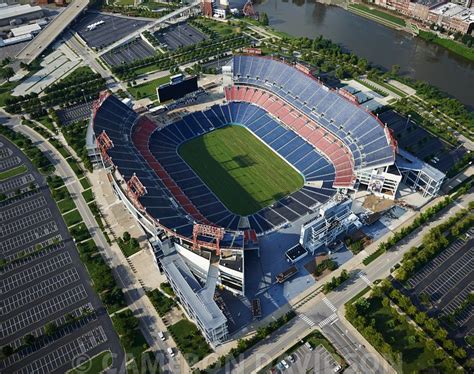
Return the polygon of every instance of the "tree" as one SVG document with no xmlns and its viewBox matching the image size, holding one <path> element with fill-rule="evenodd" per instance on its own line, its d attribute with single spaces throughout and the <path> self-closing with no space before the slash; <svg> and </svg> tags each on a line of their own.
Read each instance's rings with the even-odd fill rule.
<svg viewBox="0 0 474 374">
<path fill-rule="evenodd" d="M 269 20 L 268 16 L 265 12 L 261 12 L 259 16 L 259 22 L 264 26 L 268 26 L 269 24 Z"/>
<path fill-rule="evenodd" d="M 23 343 L 28 346 L 29 346 L 33 345 L 36 339 L 36 337 L 35 336 L 31 334 L 28 334 L 23 337 Z"/>
<path fill-rule="evenodd" d="M 53 335 L 57 332 L 58 328 L 55 322 L 50 322 L 46 324 L 44 330 L 45 334 L 49 336 Z"/>
<path fill-rule="evenodd" d="M 7 82 L 9 82 L 11 77 L 12 78 L 15 74 L 13 68 L 9 67 L 2 67 L 4 68 L 0 69 L 0 77 L 4 79 L 7 79 Z"/>
<path fill-rule="evenodd" d="M 2 347 L 2 352 L 5 356 L 9 356 L 14 353 L 14 349 L 9 345 L 6 345 Z"/>
</svg>

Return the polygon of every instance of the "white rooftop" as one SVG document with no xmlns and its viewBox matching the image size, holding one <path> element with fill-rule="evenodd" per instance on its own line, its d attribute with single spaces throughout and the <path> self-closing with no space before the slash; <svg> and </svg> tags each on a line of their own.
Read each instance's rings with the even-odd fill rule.
<svg viewBox="0 0 474 374">
<path fill-rule="evenodd" d="M 29 4 L 22 5 L 14 4 L 16 5 L 5 6 L 7 7 L 2 7 L 2 9 L 0 13 L 0 19 L 5 19 L 22 15 L 42 10 L 41 7 L 37 6 L 32 6 Z"/>
<path fill-rule="evenodd" d="M 41 30 L 41 26 L 36 23 L 33 24 L 27 25 L 26 25 L 11 29 L 12 34 L 16 37 L 17 36 L 19 36 L 36 32 Z"/>
<path fill-rule="evenodd" d="M 439 6 L 431 10 L 431 12 L 451 18 L 451 17 L 461 19 L 469 22 L 474 22 L 474 8 L 467 8 L 461 5 L 456 4 L 452 3 L 447 3 Z"/>
</svg>

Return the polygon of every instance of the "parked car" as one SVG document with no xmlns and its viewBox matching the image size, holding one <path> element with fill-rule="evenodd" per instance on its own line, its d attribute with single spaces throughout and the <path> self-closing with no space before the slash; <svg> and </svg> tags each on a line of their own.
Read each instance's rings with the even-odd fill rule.
<svg viewBox="0 0 474 374">
<path fill-rule="evenodd" d="M 289 358 L 288 356 L 288 360 L 292 363 L 295 363 L 296 361 L 296 356 L 293 352 L 293 354 L 290 354 Z"/>
<path fill-rule="evenodd" d="M 287 369 L 291 366 L 285 361 L 287 360 L 282 360 L 281 363 L 285 369 Z"/>
<path fill-rule="evenodd" d="M 311 352 L 313 349 L 313 348 L 309 342 L 307 342 L 304 344 L 306 348 L 307 347 Z"/>
<path fill-rule="evenodd" d="M 164 332 L 159 331 L 158 334 L 159 338 L 163 341 L 167 340 L 166 339 L 164 334 L 162 333 Z"/>
<path fill-rule="evenodd" d="M 170 346 L 169 348 L 168 346 L 167 351 L 170 356 L 170 357 L 174 357 L 175 355 L 175 354 L 172 348 Z"/>
</svg>

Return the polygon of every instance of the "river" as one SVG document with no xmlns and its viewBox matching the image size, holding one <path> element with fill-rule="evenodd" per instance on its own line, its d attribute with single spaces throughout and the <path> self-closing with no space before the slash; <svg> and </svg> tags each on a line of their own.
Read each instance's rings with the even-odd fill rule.
<svg viewBox="0 0 474 374">
<path fill-rule="evenodd" d="M 468 61 L 439 46 L 424 41 L 405 32 L 392 29 L 365 18 L 352 13 L 340 7 L 324 5 L 313 0 L 302 0 L 291 2 L 283 0 L 267 0 L 262 3 L 254 6 L 257 11 L 267 13 L 271 26 L 278 30 L 297 36 L 303 36 L 314 38 L 320 35 L 335 42 L 359 56 L 365 58 L 375 65 L 390 69 L 393 64 L 401 67 L 400 73 L 416 79 L 426 81 L 456 98 L 474 110 L 474 63 Z M 241 0 L 233 0 L 231 6 L 240 6 Z"/>
</svg>

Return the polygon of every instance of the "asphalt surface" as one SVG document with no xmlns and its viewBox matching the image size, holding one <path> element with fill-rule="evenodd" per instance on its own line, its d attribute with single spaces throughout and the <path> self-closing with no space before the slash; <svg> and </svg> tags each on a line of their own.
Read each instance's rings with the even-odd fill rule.
<svg viewBox="0 0 474 374">
<path fill-rule="evenodd" d="M 368 373 L 384 373 L 393 372 L 392 368 L 374 352 L 372 347 L 366 347 L 364 343 L 348 322 L 343 320 L 343 307 L 346 302 L 363 290 L 372 282 L 378 279 L 385 279 L 390 273 L 390 268 L 402 259 L 403 254 L 408 251 L 411 247 L 420 245 L 424 234 L 430 229 L 468 205 L 474 198 L 472 193 L 463 197 L 446 209 L 435 219 L 421 229 L 417 230 L 400 244 L 368 265 L 354 265 L 350 273 L 355 274 L 339 289 L 325 296 L 321 293 L 297 309 L 298 316 L 271 335 L 271 336 L 244 353 L 237 361 L 219 371 L 219 373 L 252 373 L 269 364 L 276 357 L 285 352 L 287 348 L 307 335 L 313 330 L 319 327 L 328 339 L 343 356 L 350 366 L 345 372 Z M 361 261 L 366 255 L 362 254 Z"/>
<path fill-rule="evenodd" d="M 60 175 L 66 183 L 68 189 L 95 243 L 112 269 L 119 286 L 123 289 L 128 306 L 140 320 L 140 328 L 146 340 L 156 355 L 163 373 L 174 373 L 185 372 L 189 370 L 188 366 L 183 357 L 178 353 L 173 359 L 166 354 L 166 349 L 171 346 L 176 351 L 170 338 L 163 342 L 158 335 L 156 312 L 145 294 L 143 289 L 133 274 L 123 254 L 118 247 L 115 251 L 106 241 L 87 205 L 81 193 L 82 187 L 71 168 L 54 147 L 44 140 L 29 127 L 20 125 L 18 117 L 9 118 L 8 125 L 29 137 L 41 151 L 43 151 L 56 167 L 56 174 Z M 0 118 L 1 123 L 6 122 L 1 111 Z"/>
<path fill-rule="evenodd" d="M 149 31 L 153 29 L 157 25 L 168 20 L 180 15 L 180 14 L 185 12 L 200 4 L 200 1 L 196 1 L 191 4 L 184 7 L 178 9 L 162 17 L 161 17 L 147 25 L 141 28 L 136 30 L 135 32 L 131 33 L 115 42 L 105 48 L 101 50 L 100 55 L 102 55 L 110 51 L 116 47 L 124 44 L 140 36 L 140 34 L 147 30 Z"/>
<path fill-rule="evenodd" d="M 84 360 L 106 350 L 110 350 L 114 356 L 113 369 L 119 369 L 124 360 L 124 354 L 107 312 L 92 287 L 88 274 L 79 257 L 77 250 L 45 181 L 24 154 L 6 139 L 0 136 L 0 143 L 5 144 L 1 149 L 10 149 L 12 157 L 28 168 L 27 172 L 21 176 L 11 178 L 0 183 L 2 193 L 14 195 L 17 188 L 24 190 L 32 183 L 37 184 L 37 190 L 0 203 L 0 248 L 1 256 L 9 262 L 0 272 L 1 313 L 0 346 L 9 345 L 19 351 L 0 361 L 0 372 L 41 373 L 64 372 Z M 58 331 L 50 337 L 38 339 L 31 347 L 21 348 L 24 335 L 31 334 L 38 337 L 44 336 L 44 326 L 50 322 L 55 322 L 58 327 L 64 324 L 66 313 L 79 317 L 85 308 L 94 311 L 93 315 Z M 31 253 L 37 246 L 51 246 L 20 261 L 11 262 L 20 253 Z"/>
<path fill-rule="evenodd" d="M 30 42 L 15 58 L 28 64 L 40 55 L 65 29 L 89 4 L 89 0 L 75 0 L 70 4 L 68 5 L 66 9 L 53 19 L 53 21 Z"/>
</svg>

